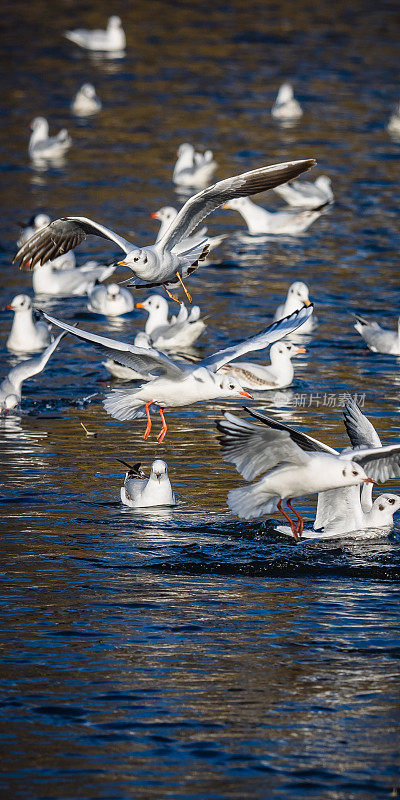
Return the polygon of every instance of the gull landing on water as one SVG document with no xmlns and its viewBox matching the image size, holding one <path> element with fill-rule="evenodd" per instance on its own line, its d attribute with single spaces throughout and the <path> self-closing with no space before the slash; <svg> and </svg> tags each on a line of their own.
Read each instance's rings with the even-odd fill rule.
<svg viewBox="0 0 400 800">
<path fill-rule="evenodd" d="M 167 285 L 181 285 L 190 302 L 191 298 L 184 284 L 184 279 L 196 269 L 200 261 L 206 257 L 208 251 L 207 238 L 202 239 L 196 244 L 188 248 L 184 241 L 207 215 L 234 198 L 245 197 L 271 189 L 294 178 L 315 165 L 314 158 L 264 167 L 220 181 L 188 199 L 162 238 L 153 245 L 139 248 L 109 229 L 85 217 L 66 217 L 53 221 L 49 226 L 38 232 L 19 250 L 14 259 L 20 266 L 33 268 L 37 262 L 41 264 L 77 246 L 90 234 L 110 240 L 125 253 L 124 259 L 116 264 L 129 267 L 137 278 L 127 286 L 154 286 L 163 285 L 171 299 L 180 301 L 167 289 Z"/>
<path fill-rule="evenodd" d="M 120 459 L 116 459 L 129 468 L 125 476 L 124 484 L 120 492 L 122 504 L 134 508 L 147 508 L 161 506 L 175 506 L 176 502 L 175 498 L 168 475 L 167 463 L 159 458 L 152 462 L 149 478 L 146 478 L 145 474 L 141 469 L 141 463 L 131 466 Z"/>
<path fill-rule="evenodd" d="M 160 444 L 164 439 L 167 429 L 164 413 L 165 408 L 185 407 L 195 403 L 218 399 L 239 399 L 243 396 L 253 399 L 234 377 L 217 374 L 218 370 L 226 364 L 244 354 L 266 348 L 300 326 L 312 313 L 313 307 L 310 305 L 277 322 L 273 323 L 260 333 L 241 343 L 224 349 L 200 361 L 194 365 L 172 360 L 164 354 L 152 348 L 143 348 L 78 329 L 44 313 L 46 319 L 77 337 L 92 343 L 110 358 L 125 366 L 133 369 L 145 376 L 145 382 L 135 389 L 127 388 L 114 389 L 105 398 L 104 407 L 111 416 L 121 420 L 129 420 L 147 416 L 147 425 L 144 438 L 148 439 L 151 429 L 150 407 L 154 404 L 158 407 L 162 422 L 162 428 L 157 438 Z"/>
</svg>

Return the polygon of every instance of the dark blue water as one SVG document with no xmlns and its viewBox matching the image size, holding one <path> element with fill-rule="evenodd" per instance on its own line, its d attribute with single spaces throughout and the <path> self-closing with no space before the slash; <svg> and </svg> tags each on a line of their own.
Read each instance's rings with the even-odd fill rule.
<svg viewBox="0 0 400 800">
<path fill-rule="evenodd" d="M 222 462 L 213 422 L 229 404 L 197 406 L 169 413 L 169 432 L 162 448 L 143 440 L 143 423 L 120 423 L 105 415 L 100 401 L 110 382 L 95 350 L 66 337 L 44 373 L 24 386 L 21 415 L 0 420 L 0 498 L 3 520 L 0 617 L 3 797 L 29 800 L 81 798 L 219 800 L 309 798 L 345 800 L 395 797 L 399 784 L 399 523 L 388 537 L 363 541 L 352 537 L 297 546 L 276 536 L 273 518 L 260 523 L 238 522 L 226 507 L 226 492 L 242 480 Z M 42 208 L 54 216 L 82 212 L 141 242 L 151 242 L 157 227 L 149 212 L 179 201 L 170 183 L 176 148 L 184 140 L 215 151 L 221 177 L 278 160 L 316 156 L 319 172 L 331 175 L 337 203 L 301 237 L 248 243 L 239 234 L 245 227 L 237 214 L 221 212 L 210 218 L 210 233 L 231 233 L 211 265 L 198 271 L 189 286 L 208 319 L 208 329 L 197 345 L 200 355 L 262 329 L 294 279 L 307 281 L 320 323 L 296 367 L 293 387 L 256 403 L 338 447 L 347 443 L 341 419 L 344 391 L 359 394 L 384 443 L 399 440 L 399 361 L 370 353 L 352 327 L 351 311 L 359 311 L 395 328 L 398 313 L 399 145 L 384 129 L 399 95 L 398 64 L 399 18 L 397 4 L 285 3 L 174 4 L 155 0 L 133 6 L 6 2 L 3 13 L 6 31 L 1 48 L 5 91 L 0 133 L 3 186 L 0 243 L 1 307 L 20 291 L 31 291 L 31 277 L 11 266 L 19 220 Z M 146 512 L 120 508 L 119 495 L 122 478 L 116 456 L 143 463 L 147 470 L 154 456 L 165 458 L 179 502 L 176 509 Z M 121 14 L 127 34 L 127 56 L 121 61 L 93 60 L 62 39 L 61 31 L 81 25 L 101 27 L 110 12 Z M 27 154 L 30 120 L 39 113 L 48 117 L 53 131 L 66 125 L 75 141 L 64 166 L 41 171 L 31 166 Z M 141 313 L 116 323 L 88 314 L 83 298 L 53 301 L 46 306 L 57 316 L 117 337 L 131 337 L 144 325 Z M 279 129 L 268 114 L 280 82 L 290 78 L 305 112 L 301 122 L 291 129 Z M 103 102 L 103 112 L 85 124 L 70 117 L 69 102 L 82 82 L 92 80 Z M 97 240 L 78 249 L 82 263 L 89 253 L 108 263 L 114 255 L 105 241 Z M 5 348 L 11 317 L 1 312 L 2 376 L 15 361 Z M 303 513 L 312 520 L 314 497 L 298 503 Z M 280 199 L 266 195 L 259 201 L 270 208 L 282 207 Z M 82 420 L 98 437 L 87 439 L 78 423 Z M 400 491 L 393 481 L 383 491 Z"/>
</svg>

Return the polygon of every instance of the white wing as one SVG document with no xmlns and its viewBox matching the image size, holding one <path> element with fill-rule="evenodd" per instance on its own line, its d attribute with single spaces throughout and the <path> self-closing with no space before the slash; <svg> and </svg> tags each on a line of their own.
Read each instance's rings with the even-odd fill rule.
<svg viewBox="0 0 400 800">
<path fill-rule="evenodd" d="M 292 441 L 289 432 L 260 426 L 242 419 L 226 411 L 224 419 L 216 422 L 217 428 L 222 435 L 219 439 L 222 448 L 224 461 L 234 464 L 245 480 L 250 481 L 256 476 L 273 468 L 280 463 L 286 462 L 298 464 L 306 464 L 310 457 Z"/>
<path fill-rule="evenodd" d="M 39 373 L 43 370 L 51 356 L 57 347 L 62 338 L 66 335 L 66 332 L 61 332 L 54 340 L 43 352 L 40 356 L 33 357 L 19 364 L 10 371 L 8 375 L 8 378 L 12 383 L 17 385 L 21 383 L 34 375 Z"/>
<path fill-rule="evenodd" d="M 192 196 L 182 207 L 166 232 L 157 244 L 161 248 L 170 250 L 191 233 L 204 218 L 226 202 L 235 198 L 249 196 L 271 189 L 296 177 L 316 164 L 314 158 L 282 163 L 257 169 L 220 181 Z"/>
<path fill-rule="evenodd" d="M 360 500 L 360 486 L 351 486 L 338 489 L 334 489 L 319 493 L 318 498 L 316 515 L 314 523 L 314 529 L 318 530 L 322 528 L 332 530 L 334 527 L 343 532 L 360 529 L 362 527 L 363 517 Z"/>
<path fill-rule="evenodd" d="M 366 473 L 368 477 L 372 478 L 374 482 L 384 483 L 388 480 L 395 478 L 400 477 L 400 444 L 396 444 L 381 447 L 353 449 L 340 454 L 340 459 L 348 461 L 352 461 L 361 465 Z"/>
<path fill-rule="evenodd" d="M 345 410 L 343 414 L 345 427 L 353 447 L 364 447 L 368 448 L 377 447 L 381 447 L 382 443 L 374 427 L 368 418 L 362 412 L 353 398 L 349 397 L 345 405 Z"/>
<path fill-rule="evenodd" d="M 162 353 L 152 348 L 139 348 L 133 345 L 102 336 L 79 329 L 50 316 L 43 312 L 44 317 L 49 321 L 80 339 L 91 342 L 110 358 L 136 371 L 144 376 L 147 381 L 162 375 L 176 379 L 180 379 L 184 374 L 182 368 Z"/>
<path fill-rule="evenodd" d="M 263 331 L 249 339 L 241 343 L 222 350 L 202 360 L 198 366 L 204 366 L 212 372 L 215 372 L 224 365 L 247 353 L 264 349 L 274 342 L 279 340 L 299 327 L 310 317 L 313 311 L 313 306 L 311 303 L 308 307 L 304 306 L 283 319 L 275 321 Z"/>
<path fill-rule="evenodd" d="M 84 217 L 71 216 L 55 220 L 45 227 L 36 232 L 18 251 L 12 262 L 19 262 L 21 268 L 26 267 L 32 268 L 38 263 L 42 264 L 59 256 L 74 248 L 85 240 L 86 236 L 92 234 L 112 241 L 126 254 L 137 248 L 137 247 L 104 226 Z"/>
</svg>

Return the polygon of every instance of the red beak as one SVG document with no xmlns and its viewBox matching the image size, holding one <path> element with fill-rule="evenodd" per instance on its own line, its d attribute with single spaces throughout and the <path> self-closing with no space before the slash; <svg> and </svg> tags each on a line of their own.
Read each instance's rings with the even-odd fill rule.
<svg viewBox="0 0 400 800">
<path fill-rule="evenodd" d="M 13 308 L 11 304 L 7 304 L 5 307 L 6 310 L 13 310 Z"/>
<path fill-rule="evenodd" d="M 363 479 L 364 482 L 368 482 L 369 483 L 374 484 L 374 483 L 373 479 L 366 477 L 368 478 Z"/>
<path fill-rule="evenodd" d="M 142 302 L 138 302 L 135 304 L 135 308 L 145 308 L 144 304 Z"/>
<path fill-rule="evenodd" d="M 152 212 L 150 215 L 151 218 L 158 219 L 158 213 L 156 212 Z"/>
<path fill-rule="evenodd" d="M 254 399 L 252 395 L 250 395 L 247 391 L 243 390 L 239 392 L 239 394 L 249 399 Z"/>
</svg>

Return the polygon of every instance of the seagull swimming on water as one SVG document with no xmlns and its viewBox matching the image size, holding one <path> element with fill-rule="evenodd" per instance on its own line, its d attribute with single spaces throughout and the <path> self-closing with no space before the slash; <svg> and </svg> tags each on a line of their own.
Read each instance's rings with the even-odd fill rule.
<svg viewBox="0 0 400 800">
<path fill-rule="evenodd" d="M 90 116 L 100 111 L 102 107 L 101 101 L 100 100 L 96 93 L 95 87 L 89 83 L 85 83 L 80 87 L 71 104 L 71 112 L 78 116 Z"/>
<path fill-rule="evenodd" d="M 162 422 L 162 428 L 157 438 L 160 444 L 164 439 L 167 429 L 164 413 L 165 408 L 185 407 L 198 402 L 216 399 L 237 399 L 243 396 L 253 399 L 237 380 L 229 375 L 220 375 L 216 374 L 221 367 L 233 360 L 249 352 L 263 349 L 282 338 L 301 324 L 311 315 L 313 308 L 311 304 L 288 317 L 273 323 L 260 333 L 236 345 L 231 346 L 203 359 L 194 365 L 182 362 L 174 361 L 163 353 L 152 348 L 143 348 L 78 329 L 43 312 L 44 317 L 50 322 L 79 338 L 95 345 L 110 358 L 125 366 L 130 367 L 145 376 L 145 382 L 136 388 L 121 388 L 112 390 L 106 397 L 103 404 L 107 412 L 112 416 L 121 420 L 135 419 L 146 416 L 147 424 L 144 439 L 148 438 L 151 428 L 150 407 L 154 404 L 158 407 Z"/>
<path fill-rule="evenodd" d="M 113 52 L 123 51 L 126 46 L 126 39 L 120 17 L 116 15 L 109 17 L 106 30 L 96 29 L 91 30 L 85 29 L 77 29 L 65 32 L 64 36 L 70 41 L 82 48 L 97 52 Z"/>
<path fill-rule="evenodd" d="M 400 355 L 400 317 L 399 317 L 396 331 L 381 327 L 377 322 L 368 320 L 360 315 L 356 314 L 356 321 L 354 325 L 355 330 L 360 334 L 365 341 L 368 347 L 373 352 L 394 355 Z"/>
<path fill-rule="evenodd" d="M 62 129 L 56 136 L 49 137 L 49 126 L 47 120 L 43 117 L 36 117 L 31 123 L 31 128 L 32 132 L 29 143 L 29 155 L 33 161 L 43 161 L 61 158 L 67 151 L 71 147 L 72 141 L 66 129 Z"/>
<path fill-rule="evenodd" d="M 125 476 L 124 484 L 120 492 L 122 504 L 134 508 L 147 508 L 161 506 L 175 506 L 176 502 L 175 498 L 168 475 L 168 471 L 166 462 L 160 459 L 153 460 L 149 477 L 148 479 L 141 468 L 140 462 L 132 466 L 120 459 L 116 459 L 129 468 Z"/>
<path fill-rule="evenodd" d="M 153 245 L 139 248 L 109 229 L 85 217 L 71 216 L 55 220 L 49 226 L 38 232 L 19 250 L 14 259 L 22 267 L 26 266 L 31 268 L 75 247 L 91 234 L 110 240 L 125 253 L 125 258 L 116 264 L 130 268 L 136 277 L 134 282 L 127 285 L 137 287 L 141 285 L 154 286 L 163 285 L 171 299 L 178 300 L 167 288 L 167 284 L 181 284 L 189 300 L 190 296 L 182 280 L 195 269 L 208 252 L 207 240 L 203 239 L 188 249 L 184 241 L 206 216 L 230 200 L 266 191 L 297 176 L 316 164 L 314 158 L 264 167 L 223 180 L 189 198 L 162 238 Z"/>
<path fill-rule="evenodd" d="M 35 312 L 33 308 L 31 298 L 25 294 L 21 294 L 14 297 L 11 303 L 7 304 L 5 308 L 14 312 L 14 318 L 12 326 L 6 345 L 9 350 L 15 353 L 30 353 L 43 350 L 52 340 L 50 329 L 46 322 L 41 319 L 35 319 Z"/>
</svg>

